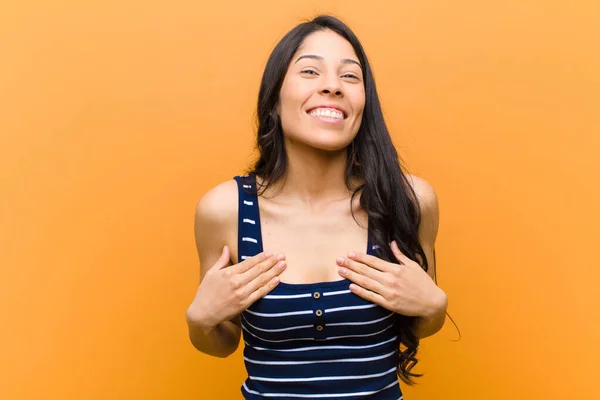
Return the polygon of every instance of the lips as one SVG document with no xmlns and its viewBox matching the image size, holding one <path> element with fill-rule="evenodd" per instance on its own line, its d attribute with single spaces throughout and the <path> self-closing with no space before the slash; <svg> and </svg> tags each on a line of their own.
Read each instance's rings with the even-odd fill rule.
<svg viewBox="0 0 600 400">
<path fill-rule="evenodd" d="M 325 110 L 327 109 L 336 111 L 341 112 L 345 120 L 347 118 L 348 114 L 345 109 L 341 108 L 340 106 L 334 105 L 317 105 L 319 106 L 312 107 L 305 112 L 308 114 L 317 109 L 321 109 Z"/>
</svg>

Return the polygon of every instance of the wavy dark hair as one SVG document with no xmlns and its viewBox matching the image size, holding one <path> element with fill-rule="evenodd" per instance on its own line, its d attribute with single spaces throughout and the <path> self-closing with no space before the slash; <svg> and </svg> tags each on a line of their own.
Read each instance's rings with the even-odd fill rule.
<svg viewBox="0 0 600 400">
<path fill-rule="evenodd" d="M 336 17 L 322 15 L 300 24 L 287 33 L 275 47 L 267 61 L 260 86 L 257 111 L 257 149 L 260 156 L 247 172 L 261 177 L 265 183 L 260 189 L 264 192 L 270 185 L 286 177 L 287 160 L 282 127 L 276 108 L 279 101 L 280 90 L 293 56 L 306 37 L 317 31 L 329 30 L 338 34 L 351 44 L 362 66 L 364 78 L 365 102 L 361 125 L 353 142 L 347 149 L 348 153 L 345 171 L 345 181 L 348 189 L 352 189 L 351 180 L 356 177 L 362 183 L 353 191 L 351 202 L 360 194 L 360 205 L 368 214 L 368 227 L 373 245 L 377 245 L 376 254 L 380 258 L 393 263 L 398 263 L 389 246 L 392 240 L 396 240 L 400 249 L 406 256 L 420 264 L 424 270 L 428 270 L 427 258 L 418 239 L 418 230 L 421 214 L 415 193 L 402 170 L 399 158 L 385 123 L 372 71 L 363 47 L 353 32 Z M 396 320 L 397 342 L 399 357 L 398 377 L 410 386 L 414 384 L 412 378 L 423 376 L 410 371 L 418 362 L 417 355 L 419 340 L 413 330 L 416 318 L 398 315 Z"/>
</svg>

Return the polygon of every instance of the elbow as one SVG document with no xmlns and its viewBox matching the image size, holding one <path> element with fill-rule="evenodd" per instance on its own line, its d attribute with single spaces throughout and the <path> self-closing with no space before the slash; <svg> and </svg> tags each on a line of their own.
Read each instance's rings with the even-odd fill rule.
<svg viewBox="0 0 600 400">
<path fill-rule="evenodd" d="M 441 296 L 435 307 L 432 307 L 432 313 L 428 315 L 417 318 L 415 333 L 420 339 L 431 336 L 440 331 L 445 323 L 446 317 L 446 312 L 448 304 L 447 296 L 442 292 L 443 296 Z"/>
<path fill-rule="evenodd" d="M 221 345 L 217 346 L 211 345 L 203 341 L 199 341 L 194 339 L 194 335 L 190 334 L 189 339 L 194 348 L 200 352 L 207 355 L 218 358 L 224 359 L 230 356 L 236 352 L 238 345 L 233 343 L 226 345 Z"/>
</svg>

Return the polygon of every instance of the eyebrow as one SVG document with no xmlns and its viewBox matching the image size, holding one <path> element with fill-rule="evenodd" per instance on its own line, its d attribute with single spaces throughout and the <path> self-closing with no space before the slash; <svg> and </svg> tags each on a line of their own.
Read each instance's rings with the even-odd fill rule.
<svg viewBox="0 0 600 400">
<path fill-rule="evenodd" d="M 312 59 L 320 61 L 324 61 L 324 58 L 321 56 L 309 54 L 307 55 L 303 55 L 297 58 L 295 62 L 296 63 L 301 60 L 301 59 L 306 58 Z M 340 61 L 344 64 L 355 64 L 362 68 L 361 64 L 357 61 L 353 59 L 352 59 L 345 58 Z"/>
</svg>

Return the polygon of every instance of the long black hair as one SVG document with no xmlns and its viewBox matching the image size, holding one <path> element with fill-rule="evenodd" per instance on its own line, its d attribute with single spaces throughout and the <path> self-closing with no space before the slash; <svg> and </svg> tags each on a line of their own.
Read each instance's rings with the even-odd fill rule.
<svg viewBox="0 0 600 400">
<path fill-rule="evenodd" d="M 363 47 L 353 32 L 340 20 L 332 16 L 322 15 L 300 24 L 287 33 L 275 47 L 267 62 L 260 86 L 257 113 L 258 126 L 257 139 L 258 159 L 247 172 L 262 178 L 265 183 L 261 188 L 263 192 L 272 184 L 285 177 L 287 162 L 282 125 L 276 110 L 283 81 L 293 56 L 306 37 L 317 31 L 329 30 L 338 34 L 351 44 L 362 66 L 364 78 L 365 102 L 361 125 L 352 145 L 348 146 L 348 154 L 345 172 L 345 183 L 350 190 L 352 178 L 357 178 L 361 183 L 353 192 L 351 204 L 356 196 L 360 194 L 360 205 L 368 214 L 368 227 L 373 245 L 377 246 L 376 253 L 379 258 L 394 263 L 398 263 L 390 248 L 391 241 L 395 239 L 402 253 L 420 264 L 424 270 L 428 270 L 427 258 L 418 239 L 418 231 L 421 215 L 416 195 L 402 170 L 398 155 L 385 123 L 372 72 Z M 413 331 L 416 317 L 397 315 L 396 325 L 399 360 L 398 377 L 408 384 L 414 384 L 412 378 L 422 376 L 410 371 L 418 363 L 417 354 L 419 339 Z"/>
</svg>

